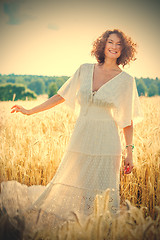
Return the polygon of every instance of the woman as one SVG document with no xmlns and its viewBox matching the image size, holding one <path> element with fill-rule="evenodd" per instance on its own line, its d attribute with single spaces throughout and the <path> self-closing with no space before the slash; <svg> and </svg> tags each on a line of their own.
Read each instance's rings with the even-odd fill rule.
<svg viewBox="0 0 160 240">
<path fill-rule="evenodd" d="M 14 201 L 14 206 L 20 209 L 25 217 L 25 209 L 37 210 L 41 209 L 42 213 L 41 220 L 39 216 L 39 224 L 47 223 L 55 227 L 68 219 L 72 221 L 74 217 L 73 211 L 77 213 L 82 217 L 87 216 L 93 212 L 93 202 L 96 194 L 100 194 L 108 188 L 110 189 L 109 209 L 113 215 L 118 211 L 120 203 L 119 190 L 119 179 L 122 151 L 119 130 L 123 129 L 126 143 L 127 153 L 124 164 L 126 174 L 130 174 L 133 169 L 132 151 L 134 146 L 132 141 L 133 137 L 133 126 L 143 118 L 134 78 L 124 71 L 120 69 L 119 65 L 126 66 L 131 60 L 135 60 L 136 46 L 129 37 L 119 30 L 115 29 L 112 31 L 108 30 L 101 35 L 93 44 L 93 48 L 91 54 L 95 56 L 98 63 L 94 64 L 82 64 L 71 78 L 68 79 L 55 95 L 42 104 L 33 108 L 28 110 L 18 105 L 13 105 L 11 113 L 20 112 L 27 115 L 31 115 L 51 108 L 65 101 L 74 110 L 76 99 L 81 107 L 79 116 L 76 122 L 75 127 L 66 152 L 55 175 L 49 184 L 45 187 L 39 186 L 29 187 L 23 186 L 17 183 L 2 183 L 2 188 L 1 199 L 8 199 L 7 191 L 14 191 L 14 195 L 18 192 L 24 191 L 24 203 Z"/>
</svg>

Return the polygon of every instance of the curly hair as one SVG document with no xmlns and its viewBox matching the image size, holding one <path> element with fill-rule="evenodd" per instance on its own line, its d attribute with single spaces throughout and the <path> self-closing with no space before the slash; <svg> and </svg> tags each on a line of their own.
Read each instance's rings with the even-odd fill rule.
<svg viewBox="0 0 160 240">
<path fill-rule="evenodd" d="M 136 60 L 135 55 L 137 53 L 136 46 L 137 48 L 137 44 L 133 42 L 131 38 L 127 36 L 121 31 L 119 29 L 115 29 L 113 30 L 108 30 L 106 31 L 99 37 L 93 42 L 93 48 L 91 52 L 91 55 L 96 57 L 98 63 L 103 64 L 105 60 L 105 53 L 104 53 L 107 40 L 111 33 L 112 34 L 117 34 L 117 36 L 121 39 L 122 47 L 121 54 L 119 58 L 117 58 L 117 64 L 120 65 L 120 63 L 123 67 L 131 61 L 135 61 Z"/>
</svg>

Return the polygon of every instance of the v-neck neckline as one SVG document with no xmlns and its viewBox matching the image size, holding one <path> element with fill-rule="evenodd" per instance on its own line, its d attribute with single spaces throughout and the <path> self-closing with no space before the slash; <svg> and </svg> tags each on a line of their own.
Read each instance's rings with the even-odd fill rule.
<svg viewBox="0 0 160 240">
<path fill-rule="evenodd" d="M 96 64 L 94 63 L 92 67 L 91 82 L 91 92 L 92 94 L 95 93 L 94 95 L 102 89 L 100 88 L 102 88 L 117 77 L 121 75 L 124 71 L 123 70 L 118 74 L 105 83 L 103 84 L 102 85 L 98 90 L 94 91 L 93 90 L 93 78 L 95 67 Z"/>
</svg>

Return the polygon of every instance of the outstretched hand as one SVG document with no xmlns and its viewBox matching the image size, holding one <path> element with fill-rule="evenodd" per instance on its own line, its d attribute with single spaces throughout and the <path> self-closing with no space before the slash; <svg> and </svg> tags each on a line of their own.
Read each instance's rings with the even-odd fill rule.
<svg viewBox="0 0 160 240">
<path fill-rule="evenodd" d="M 19 105 L 15 105 L 10 108 L 13 109 L 11 112 L 12 113 L 16 112 L 14 113 L 21 112 L 22 114 L 29 115 L 29 110 L 26 109 Z"/>
<path fill-rule="evenodd" d="M 134 167 L 132 158 L 131 158 L 128 156 L 127 156 L 124 161 L 124 173 L 126 174 L 130 174 L 132 172 L 133 168 Z"/>
</svg>

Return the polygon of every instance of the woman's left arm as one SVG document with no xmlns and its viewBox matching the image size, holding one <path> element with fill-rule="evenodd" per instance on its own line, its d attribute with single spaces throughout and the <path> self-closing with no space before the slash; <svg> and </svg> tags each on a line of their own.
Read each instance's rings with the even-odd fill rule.
<svg viewBox="0 0 160 240">
<path fill-rule="evenodd" d="M 132 146 L 130 146 L 134 143 L 132 143 L 133 139 L 133 121 L 131 121 L 131 125 L 127 126 L 128 127 L 123 128 L 124 135 L 126 143 L 126 145 L 130 145 L 127 148 L 127 155 L 124 161 L 124 163 L 126 174 L 132 173 L 131 172 L 134 166 L 133 165 L 132 149 Z M 129 169 L 127 172 L 127 168 L 129 165 Z"/>
</svg>

